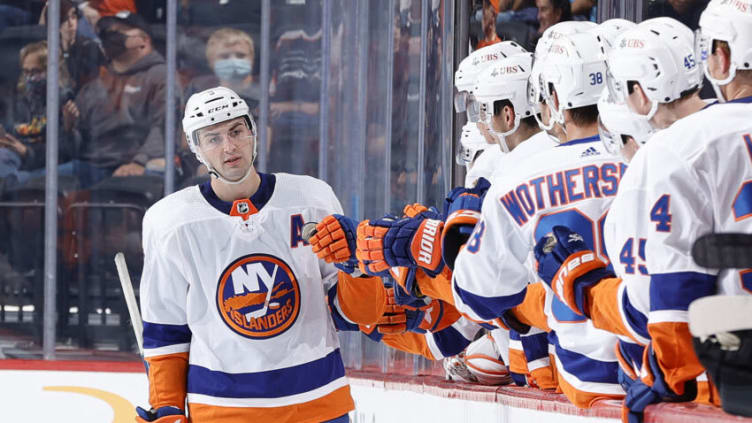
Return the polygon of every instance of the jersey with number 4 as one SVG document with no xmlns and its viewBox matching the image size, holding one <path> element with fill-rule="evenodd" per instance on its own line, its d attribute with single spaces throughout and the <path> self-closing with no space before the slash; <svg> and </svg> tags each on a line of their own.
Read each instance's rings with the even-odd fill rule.
<svg viewBox="0 0 752 423">
<path fill-rule="evenodd" d="M 511 174 L 494 181 L 483 203 L 481 218 L 466 246 L 458 255 L 453 277 L 453 292 L 456 306 L 462 312 L 477 320 L 492 321 L 524 300 L 528 283 L 538 280 L 530 260 L 532 247 L 556 225 L 563 225 L 583 235 L 588 246 L 606 259 L 601 235 L 606 213 L 617 191 L 622 173 L 626 168 L 617 157 L 606 152 L 597 136 L 573 141 L 542 151 L 521 162 Z M 581 392 L 620 397 L 623 392 L 617 381 L 617 365 L 614 350 L 616 335 L 595 328 L 585 317 L 574 313 L 547 289 L 545 308 L 551 333 L 549 338 L 556 347 L 556 363 L 562 389 L 573 402 L 581 406 L 575 399 Z"/>
<path fill-rule="evenodd" d="M 694 378 L 704 370 L 692 352 L 692 342 L 687 326 L 687 310 L 690 303 L 697 298 L 718 293 L 729 295 L 742 295 L 752 293 L 752 271 L 735 269 L 720 272 L 700 267 L 693 260 L 691 254 L 693 243 L 702 235 L 713 232 L 752 233 L 752 105 L 728 103 L 715 105 L 682 119 L 661 133 L 661 138 L 653 137 L 647 145 L 647 208 L 643 210 L 647 223 L 647 240 L 645 252 L 650 278 L 650 311 L 648 317 L 648 328 L 656 355 L 670 387 L 680 395 L 683 390 L 683 382 Z"/>
</svg>

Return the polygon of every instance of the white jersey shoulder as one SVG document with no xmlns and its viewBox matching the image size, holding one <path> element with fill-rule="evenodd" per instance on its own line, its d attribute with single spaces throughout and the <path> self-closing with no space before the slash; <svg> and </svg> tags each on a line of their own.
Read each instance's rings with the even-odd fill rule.
<svg viewBox="0 0 752 423">
<path fill-rule="evenodd" d="M 667 129 L 655 134 L 648 144 L 647 167 L 648 198 L 645 212 L 649 219 L 646 251 L 648 266 L 651 274 L 690 272 L 713 274 L 718 272 L 697 266 L 691 256 L 692 245 L 701 236 L 710 232 L 752 232 L 752 224 L 752 154 L 752 106 L 745 104 L 727 104 L 715 104 L 679 121 Z M 752 281 L 745 282 L 745 277 L 737 271 L 723 271 L 720 284 L 722 291 L 729 293 L 743 293 L 745 287 L 752 288 Z"/>
<path fill-rule="evenodd" d="M 471 188 L 475 186 L 479 178 L 484 178 L 490 181 L 494 172 L 498 169 L 502 159 L 506 155 L 501 150 L 498 145 L 495 144 L 485 149 L 475 161 L 465 177 L 465 188 Z"/>
</svg>

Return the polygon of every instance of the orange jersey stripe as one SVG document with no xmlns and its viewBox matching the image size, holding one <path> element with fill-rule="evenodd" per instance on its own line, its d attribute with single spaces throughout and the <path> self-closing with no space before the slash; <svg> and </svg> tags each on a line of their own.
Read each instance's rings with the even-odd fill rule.
<svg viewBox="0 0 752 423">
<path fill-rule="evenodd" d="M 559 387 L 572 404 L 579 408 L 590 408 L 598 401 L 607 399 L 620 400 L 624 398 L 624 395 L 611 395 L 600 393 L 594 393 L 581 391 L 570 385 L 557 371 Z"/>
<path fill-rule="evenodd" d="M 149 366 L 148 376 L 149 382 L 149 402 L 152 407 L 156 409 L 164 406 L 174 406 L 184 409 L 187 387 L 186 379 L 188 366 L 188 352 L 183 353 L 169 354 L 145 358 Z"/>
<path fill-rule="evenodd" d="M 382 342 L 395 349 L 409 353 L 420 355 L 430 360 L 435 360 L 435 359 L 428 346 L 424 334 L 413 332 L 406 332 L 399 334 L 387 334 L 383 335 Z"/>
<path fill-rule="evenodd" d="M 416 272 L 416 282 L 421 293 L 434 299 L 438 299 L 454 306 L 454 298 L 452 290 L 452 281 L 451 283 L 452 273 L 446 266 L 443 271 L 437 276 L 432 278 L 421 271 Z"/>
<path fill-rule="evenodd" d="M 231 423 L 265 422 L 286 423 L 318 423 L 336 418 L 345 414 L 354 409 L 354 403 L 350 393 L 350 386 L 344 386 L 323 397 L 308 402 L 286 406 L 265 408 L 266 407 L 225 407 L 194 403 L 188 405 L 190 419 L 191 423 L 212 423 L 216 422 Z"/>
<path fill-rule="evenodd" d="M 352 322 L 362 325 L 374 325 L 383 314 L 386 303 L 386 290 L 380 277 L 364 277 L 354 278 L 350 275 L 343 272 L 338 272 L 337 296 L 340 308 L 345 317 Z"/>
<path fill-rule="evenodd" d="M 684 382 L 694 379 L 705 371 L 694 351 L 692 337 L 686 322 L 662 322 L 648 324 L 648 330 L 652 339 L 652 345 L 660 367 L 664 374 L 664 379 L 672 391 L 679 395 L 684 394 Z"/>
<path fill-rule="evenodd" d="M 615 334 L 628 337 L 638 344 L 642 345 L 642 343 L 635 339 L 631 332 L 624 324 L 625 320 L 621 314 L 621 300 L 618 295 L 619 287 L 622 282 L 622 278 L 610 278 L 604 280 L 586 290 L 586 312 L 596 328 L 602 329 Z"/>
<path fill-rule="evenodd" d="M 511 309 L 514 316 L 521 322 L 529 326 L 535 327 L 547 332 L 551 330 L 547 323 L 547 318 L 544 312 L 545 301 L 546 297 L 546 291 L 541 282 L 528 285 L 525 297 L 522 303 Z"/>
<path fill-rule="evenodd" d="M 529 375 L 527 364 L 527 360 L 524 354 L 523 350 L 521 350 L 510 348 L 509 351 L 509 370 L 514 373 Z"/>
</svg>

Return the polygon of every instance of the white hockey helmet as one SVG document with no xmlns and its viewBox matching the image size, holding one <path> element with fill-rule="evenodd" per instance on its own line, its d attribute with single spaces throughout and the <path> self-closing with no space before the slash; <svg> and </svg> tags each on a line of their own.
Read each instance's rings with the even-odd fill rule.
<svg viewBox="0 0 752 423">
<path fill-rule="evenodd" d="M 617 37 L 614 47 L 608 54 L 608 86 L 612 95 L 617 101 L 626 103 L 628 92 L 627 81 L 637 81 L 652 103 L 651 109 L 645 118 L 649 120 L 653 117 L 660 103 L 668 103 L 679 99 L 683 93 L 691 89 L 701 87 L 702 73 L 695 57 L 692 31 L 682 23 L 672 18 L 660 17 L 647 20 Z"/>
<path fill-rule="evenodd" d="M 230 181 L 221 176 L 208 162 L 202 153 L 199 144 L 198 131 L 203 128 L 239 117 L 244 117 L 249 128 L 254 138 L 253 143 L 253 151 L 252 162 L 257 157 L 256 126 L 253 118 L 245 101 L 241 98 L 231 89 L 222 86 L 202 91 L 191 96 L 186 104 L 184 117 L 182 123 L 188 145 L 199 161 L 206 166 L 210 174 L 227 183 L 233 184 L 242 182 L 250 173 L 250 168 L 244 177 L 237 181 Z"/>
<path fill-rule="evenodd" d="M 465 166 L 469 170 L 470 167 L 478 152 L 485 150 L 493 144 L 488 143 L 481 133 L 476 124 L 469 122 L 463 126 L 460 138 L 460 147 L 455 159 L 457 164 Z"/>
<path fill-rule="evenodd" d="M 752 0 L 711 0 L 707 7 L 703 12 L 700 18 L 700 29 L 697 35 L 697 54 L 703 64 L 704 73 L 715 89 L 719 101 L 726 101 L 717 86 L 725 85 L 733 80 L 737 70 L 752 70 Z M 728 45 L 731 53 L 729 73 L 728 77 L 722 80 L 711 77 L 707 65 L 707 59 L 711 52 L 713 41 L 725 41 Z"/>
<path fill-rule="evenodd" d="M 637 118 L 629 109 L 626 103 L 620 102 L 613 98 L 609 90 L 603 90 L 597 104 L 599 113 L 599 120 L 598 122 L 600 137 L 607 151 L 612 154 L 620 154 L 628 161 L 623 152 L 623 148 L 626 143 L 626 136 L 630 136 L 637 142 L 638 146 L 644 145 L 655 130 L 646 120 Z"/>
<path fill-rule="evenodd" d="M 637 26 L 634 22 L 624 19 L 618 18 L 614 18 L 605 21 L 590 30 L 590 32 L 594 33 L 597 37 L 601 46 L 601 53 L 605 56 L 612 47 L 617 37 L 622 33 Z"/>
<path fill-rule="evenodd" d="M 467 111 L 468 120 L 472 122 L 477 122 L 480 118 L 479 111 L 480 113 L 479 105 L 475 100 L 473 91 L 476 85 L 478 74 L 489 66 L 498 61 L 515 54 L 527 51 L 514 41 L 505 41 L 488 46 L 477 50 L 473 52 L 461 61 L 455 74 L 455 92 L 454 99 L 455 111 L 459 113 Z"/>
<path fill-rule="evenodd" d="M 545 58 L 552 43 L 563 36 L 591 30 L 598 25 L 588 21 L 564 21 L 556 24 L 546 29 L 539 40 L 536 46 L 532 68 L 528 80 L 528 86 L 527 91 L 529 104 L 535 105 L 535 117 L 542 130 L 549 131 L 552 129 L 555 122 L 551 119 L 548 124 L 544 124 L 538 115 L 540 107 L 540 103 L 544 101 L 540 75 L 543 68 L 543 63 Z"/>
<path fill-rule="evenodd" d="M 549 107 L 552 120 L 564 126 L 564 110 L 595 105 L 606 84 L 606 64 L 605 59 L 601 53 L 599 43 L 596 35 L 590 32 L 580 32 L 580 33 L 565 35 L 552 43 L 546 56 L 543 61 L 543 66 L 540 78 L 544 98 Z M 558 107 L 554 101 L 554 90 L 558 99 Z"/>
<path fill-rule="evenodd" d="M 518 129 L 521 119 L 532 116 L 537 113 L 539 105 L 530 105 L 528 101 L 527 88 L 529 75 L 532 67 L 533 53 L 520 53 L 495 63 L 480 74 L 474 91 L 476 99 L 481 105 L 482 114 L 485 118 L 485 122 L 491 132 L 495 134 L 500 142 L 500 146 L 503 152 L 510 152 L 505 137 L 513 133 Z M 508 131 L 501 133 L 494 131 L 492 122 L 495 101 L 506 100 L 511 101 L 515 114 L 515 122 L 513 127 Z"/>
</svg>

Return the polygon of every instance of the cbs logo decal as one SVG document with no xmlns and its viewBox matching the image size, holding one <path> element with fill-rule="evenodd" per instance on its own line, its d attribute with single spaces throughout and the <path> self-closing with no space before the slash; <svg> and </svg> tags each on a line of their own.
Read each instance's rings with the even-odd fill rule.
<svg viewBox="0 0 752 423">
<path fill-rule="evenodd" d="M 253 339 L 265 339 L 280 335 L 293 325 L 300 311 L 300 291 L 299 284 L 289 265 L 279 258 L 264 254 L 252 254 L 241 257 L 229 265 L 221 274 L 217 290 L 217 305 L 221 318 L 230 329 L 245 337 Z"/>
</svg>

